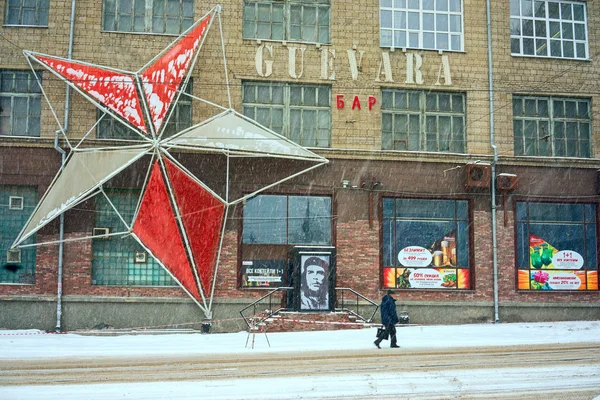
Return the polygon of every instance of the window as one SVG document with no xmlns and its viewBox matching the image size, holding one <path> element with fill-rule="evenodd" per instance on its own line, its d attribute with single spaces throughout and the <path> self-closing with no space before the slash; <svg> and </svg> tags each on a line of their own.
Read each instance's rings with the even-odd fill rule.
<svg viewBox="0 0 600 400">
<path fill-rule="evenodd" d="M 444 200 L 397 198 L 383 198 L 382 244 L 383 284 L 385 288 L 416 289 L 470 289 L 470 242 L 468 200 Z"/>
<path fill-rule="evenodd" d="M 303 85 L 276 83 L 243 82 L 243 110 L 245 115 L 263 125 L 303 146 L 310 147 L 331 147 L 331 90 L 330 86 L 314 85 Z"/>
<path fill-rule="evenodd" d="M 586 2 L 579 2 L 555 0 L 551 1 L 545 0 L 510 0 L 511 30 L 511 55 L 581 59 L 588 59 Z"/>
<path fill-rule="evenodd" d="M 318 196 L 258 195 L 246 201 L 243 211 L 242 242 L 242 287 L 260 286 L 267 287 L 277 287 L 286 281 L 286 273 L 291 247 L 295 245 L 330 245 L 332 241 L 331 212 L 331 197 Z"/>
<path fill-rule="evenodd" d="M 330 0 L 267 0 L 263 1 L 245 1 L 243 12 L 243 39 L 258 39 L 280 41 L 295 41 L 315 43 L 330 43 Z"/>
<path fill-rule="evenodd" d="M 572 157 L 591 157 L 591 115 L 589 99 L 513 96 L 513 105 L 514 153 L 517 156 L 549 156 Z"/>
<path fill-rule="evenodd" d="M 33 26 L 48 26 L 49 4 L 49 0 L 7 0 L 6 5 L 6 15 L 5 24 L 8 25 Z"/>
<path fill-rule="evenodd" d="M 36 258 L 36 247 L 27 247 L 20 249 L 11 249 L 10 247 L 21 231 L 37 203 L 37 188 L 26 186 L 0 185 L 0 267 L 0 283 L 15 284 L 35 284 Z M 30 244 L 35 243 L 35 235 L 25 241 L 24 244 Z M 13 207 L 15 199 L 21 199 L 20 207 Z"/>
<path fill-rule="evenodd" d="M 517 236 L 516 245 L 518 272 L 518 288 L 526 290 L 598 290 L 597 241 L 597 206 L 593 203 L 558 203 L 521 201 L 516 203 L 516 214 Z"/>
<path fill-rule="evenodd" d="M 22 70 L 0 70 L 0 135 L 9 136 L 21 136 L 40 137 L 41 100 L 41 90 L 33 72 Z"/>
<path fill-rule="evenodd" d="M 135 32 L 179 34 L 189 28 L 194 22 L 194 0 L 103 0 L 103 29 L 106 31 Z"/>
<path fill-rule="evenodd" d="M 380 0 L 380 47 L 407 48 L 440 50 L 463 51 L 463 9 L 461 0 Z"/>
<path fill-rule="evenodd" d="M 153 257 L 148 255 L 146 262 L 140 263 L 138 259 L 136 263 L 136 254 L 146 251 L 134 238 L 117 235 L 105 238 L 93 238 L 92 243 L 92 285 L 129 285 L 152 286 L 176 286 L 175 282 Z M 140 194 L 140 190 L 112 189 L 105 192 L 125 220 L 131 223 Z M 96 201 L 96 217 L 95 226 L 109 228 L 111 232 L 127 231 L 127 229 L 104 196 L 97 196 Z"/>
<path fill-rule="evenodd" d="M 164 130 L 163 137 L 171 136 L 192 125 L 192 99 L 185 94 L 192 94 L 193 90 L 192 79 L 190 79 L 185 90 L 180 96 L 177 103 L 170 113 L 172 113 Z M 96 128 L 97 139 L 111 139 L 132 140 L 137 141 L 142 140 L 141 136 L 136 133 L 129 127 L 118 121 L 114 118 L 107 114 L 102 119 L 104 112 L 98 109 L 97 115 L 98 119 L 102 118 Z"/>
<path fill-rule="evenodd" d="M 465 95 L 461 93 L 451 93 L 424 91 L 384 89 L 382 93 L 382 150 L 399 150 L 465 153 Z"/>
</svg>

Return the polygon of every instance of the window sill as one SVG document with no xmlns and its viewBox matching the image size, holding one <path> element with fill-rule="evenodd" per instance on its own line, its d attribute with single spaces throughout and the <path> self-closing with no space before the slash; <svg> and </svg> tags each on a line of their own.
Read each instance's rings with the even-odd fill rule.
<svg viewBox="0 0 600 400">
<path fill-rule="evenodd" d="M 302 44 L 307 45 L 313 45 L 317 47 L 324 46 L 330 46 L 333 44 L 331 43 L 307 42 L 303 41 L 281 40 L 266 39 L 248 38 L 241 38 L 245 41 L 252 42 L 256 42 L 257 44 L 266 43 L 278 43 L 284 46 L 289 45 L 287 44 L 294 45 Z"/>
<path fill-rule="evenodd" d="M 102 28 L 101 33 L 112 34 L 126 34 L 137 35 L 158 36 L 174 37 L 178 37 L 182 34 L 180 33 L 173 33 L 175 34 L 167 33 L 160 33 L 146 32 L 124 31 L 120 31 L 114 30 L 116 31 L 103 30 Z"/>
<path fill-rule="evenodd" d="M 593 60 L 590 58 L 573 58 L 559 57 L 545 56 L 527 55 L 517 54 L 511 53 L 511 56 L 516 58 L 529 59 L 548 59 L 566 61 L 573 61 L 590 62 Z"/>
<path fill-rule="evenodd" d="M 3 27 L 6 28 L 33 28 L 48 29 L 48 25 L 31 25 L 11 24 L 3 24 Z"/>
<path fill-rule="evenodd" d="M 439 55 L 446 53 L 461 53 L 465 54 L 468 53 L 464 50 L 443 50 L 424 48 L 418 48 L 404 47 L 400 48 L 388 46 L 383 46 L 379 45 L 382 50 L 388 50 L 391 52 L 400 51 L 404 52 L 411 51 L 418 51 L 435 52 L 441 54 Z"/>
</svg>

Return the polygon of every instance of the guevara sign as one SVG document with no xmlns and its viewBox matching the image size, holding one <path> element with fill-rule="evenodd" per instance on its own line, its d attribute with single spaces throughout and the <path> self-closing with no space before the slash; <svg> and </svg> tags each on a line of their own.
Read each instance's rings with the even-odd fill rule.
<svg viewBox="0 0 600 400">
<path fill-rule="evenodd" d="M 428 55 L 426 59 L 422 54 L 400 51 L 393 52 L 387 51 L 382 51 L 373 55 L 364 50 L 359 50 L 356 45 L 351 49 L 346 50 L 341 57 L 335 48 L 327 47 L 306 48 L 306 46 L 288 45 L 283 48 L 276 48 L 271 44 L 259 43 L 255 55 L 255 65 L 257 74 L 262 78 L 271 77 L 276 67 L 274 59 L 277 51 L 287 51 L 287 71 L 290 78 L 299 79 L 305 74 L 305 62 L 320 62 L 320 73 L 319 80 L 336 81 L 336 73 L 342 68 L 348 68 L 352 79 L 356 81 L 363 73 L 363 61 L 368 57 L 377 57 L 378 67 L 372 76 L 375 82 L 395 83 L 399 80 L 406 84 L 424 85 L 427 80 L 435 85 L 441 85 L 448 86 L 452 85 L 451 71 L 448 55 L 444 54 Z M 425 62 L 435 63 L 439 65 L 437 76 L 425 77 L 422 69 Z M 392 69 L 392 60 L 394 65 L 404 65 L 404 69 L 396 70 Z M 319 52 L 313 57 L 308 57 L 314 52 Z M 399 73 L 401 78 L 397 79 Z"/>
</svg>

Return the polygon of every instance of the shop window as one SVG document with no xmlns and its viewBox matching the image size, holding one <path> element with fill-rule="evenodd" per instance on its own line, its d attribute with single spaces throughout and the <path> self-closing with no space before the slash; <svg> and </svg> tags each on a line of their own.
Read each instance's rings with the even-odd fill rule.
<svg viewBox="0 0 600 400">
<path fill-rule="evenodd" d="M 515 156 L 543 156 L 576 157 L 591 158 L 591 103 L 589 99 L 579 98 L 537 97 L 513 96 L 513 105 L 514 151 Z"/>
<path fill-rule="evenodd" d="M 6 12 L 5 25 L 31 26 L 48 26 L 49 4 L 49 0 L 6 0 Z"/>
<path fill-rule="evenodd" d="M 37 187 L 0 185 L 0 283 L 13 284 L 35 284 L 36 258 L 36 247 L 26 247 L 18 249 L 11 249 L 11 246 L 27 222 L 37 203 Z M 35 235 L 25 240 L 24 245 L 35 243 Z M 15 199 L 19 199 L 19 206 L 15 208 Z"/>
<path fill-rule="evenodd" d="M 330 0 L 265 0 L 263 1 L 245 1 L 243 12 L 243 38 L 279 41 L 293 41 L 315 43 L 330 43 Z"/>
<path fill-rule="evenodd" d="M 465 95 L 461 93 L 455 93 L 409 90 L 383 89 L 382 94 L 382 150 L 396 150 L 446 152 L 464 153 L 466 145 L 465 140 L 466 135 L 465 130 Z"/>
<path fill-rule="evenodd" d="M 41 90 L 35 75 L 33 72 L 24 70 L 0 70 L 0 136 L 17 136 L 40 137 L 41 102 Z M 37 78 L 41 79 L 41 75 Z"/>
<path fill-rule="evenodd" d="M 280 83 L 243 82 L 243 111 L 246 116 L 301 145 L 308 147 L 331 147 L 331 87 L 322 85 L 303 85 Z"/>
<path fill-rule="evenodd" d="M 190 78 L 184 92 L 180 96 L 172 111 L 167 124 L 164 129 L 163 137 L 171 136 L 191 126 L 192 124 L 192 103 L 190 95 L 193 93 L 193 82 Z M 109 139 L 128 140 L 139 141 L 144 139 L 128 126 L 118 121 L 113 117 L 100 110 L 97 110 L 97 117 L 99 120 L 96 130 L 97 139 Z"/>
<path fill-rule="evenodd" d="M 330 245 L 332 241 L 331 212 L 331 197 L 320 196 L 258 195 L 246 201 L 243 211 L 242 238 L 241 287 L 277 287 L 285 284 L 287 280 L 287 268 L 293 245 Z"/>
<path fill-rule="evenodd" d="M 588 59 L 587 17 L 586 2 L 579 1 L 543 0 L 510 0 L 511 51 L 511 55 L 576 59 Z"/>
<path fill-rule="evenodd" d="M 380 0 L 380 47 L 459 51 L 463 51 L 463 9 L 462 0 Z"/>
<path fill-rule="evenodd" d="M 92 239 L 92 285 L 147 286 L 176 286 L 175 282 L 153 257 L 147 255 L 146 251 L 136 240 L 129 236 L 114 235 Z M 126 226 L 116 213 L 106 197 L 99 195 L 96 200 L 95 234 L 101 229 L 111 233 L 122 232 L 127 232 Z M 112 203 L 127 223 L 131 223 L 140 195 L 140 190 L 113 189 L 104 191 Z"/>
<path fill-rule="evenodd" d="M 467 200 L 446 200 L 395 198 L 383 198 L 382 242 L 383 286 L 387 288 L 412 289 L 436 289 L 471 289 L 470 239 L 469 222 L 469 206 Z"/>
<path fill-rule="evenodd" d="M 597 239 L 597 206 L 593 203 L 554 203 L 521 201 L 516 203 L 516 214 L 517 234 L 516 243 L 518 274 L 518 288 L 524 290 L 598 290 Z"/>
<path fill-rule="evenodd" d="M 103 0 L 103 29 L 107 31 L 130 32 L 139 32 L 163 34 L 179 34 L 188 29 L 194 22 L 194 0 Z"/>
</svg>

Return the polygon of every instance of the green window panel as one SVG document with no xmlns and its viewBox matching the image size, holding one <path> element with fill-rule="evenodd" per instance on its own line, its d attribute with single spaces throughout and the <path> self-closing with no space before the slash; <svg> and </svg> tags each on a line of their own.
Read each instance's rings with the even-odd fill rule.
<svg viewBox="0 0 600 400">
<path fill-rule="evenodd" d="M 50 0 L 6 0 L 6 7 L 5 24 L 8 25 L 33 26 L 48 26 L 49 6 Z"/>
<path fill-rule="evenodd" d="M 243 111 L 246 116 L 301 145 L 307 147 L 331 147 L 331 87 L 322 85 L 302 85 L 281 83 L 243 82 Z"/>
<path fill-rule="evenodd" d="M 289 41 L 330 44 L 330 0 L 274 0 L 250 1 L 244 1 L 243 16 L 243 30 L 242 34 L 244 39 L 255 39 L 279 41 Z"/>
<path fill-rule="evenodd" d="M 41 105 L 41 89 L 35 75 L 32 71 L 22 70 L 0 70 L 0 136 L 16 136 L 39 137 L 40 133 Z M 41 79 L 41 72 L 37 78 Z"/>
<path fill-rule="evenodd" d="M 384 89 L 382 93 L 382 150 L 397 150 L 443 152 L 464 153 L 466 148 L 466 114 L 465 95 L 461 93 Z"/>
<path fill-rule="evenodd" d="M 163 34 L 179 34 L 189 28 L 194 22 L 194 0 L 103 0 L 103 29 L 106 31 L 129 32 L 139 32 Z"/>
<path fill-rule="evenodd" d="M 581 98 L 535 97 L 523 96 L 513 96 L 513 111 L 514 155 L 519 156 L 549 156 L 590 158 L 592 153 L 591 144 L 591 131 L 592 127 L 591 114 L 591 99 Z"/>
<path fill-rule="evenodd" d="M 146 253 L 145 249 L 134 239 L 129 236 L 125 237 L 113 236 L 107 239 L 99 238 L 92 239 L 92 285 L 142 286 L 176 286 L 175 282 L 153 257 Z M 112 189 L 106 191 L 107 196 L 126 222 L 130 224 L 133 218 L 140 194 L 140 190 Z M 95 227 L 109 228 L 111 232 L 126 231 L 126 227 L 104 196 L 97 196 L 96 201 L 96 218 Z M 136 254 L 146 254 L 145 262 L 136 261 Z"/>
<path fill-rule="evenodd" d="M 17 250 L 17 254 L 12 254 L 12 260 L 16 256 L 20 261 L 14 262 L 8 259 L 9 255 L 8 250 L 26 223 L 29 217 L 37 204 L 37 188 L 26 186 L 18 186 L 0 185 L 0 264 L 3 266 L 0 269 L 0 283 L 19 284 L 35 284 L 36 260 L 36 247 L 30 247 Z M 24 244 L 30 244 L 35 242 L 35 235 L 27 240 Z"/>
</svg>

